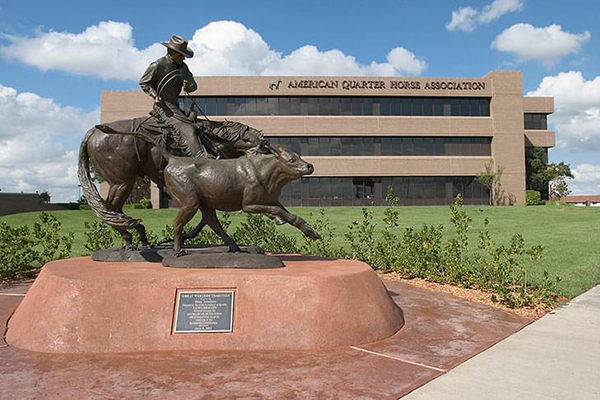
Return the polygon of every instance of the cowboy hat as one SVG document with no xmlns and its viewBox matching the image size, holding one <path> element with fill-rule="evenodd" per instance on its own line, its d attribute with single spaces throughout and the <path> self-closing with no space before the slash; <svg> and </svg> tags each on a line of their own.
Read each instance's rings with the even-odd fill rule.
<svg viewBox="0 0 600 400">
<path fill-rule="evenodd" d="M 162 42 L 161 44 L 168 48 L 173 50 L 183 55 L 188 58 L 194 57 L 193 51 L 187 48 L 188 42 L 182 37 L 177 35 L 173 35 L 170 42 Z"/>
</svg>

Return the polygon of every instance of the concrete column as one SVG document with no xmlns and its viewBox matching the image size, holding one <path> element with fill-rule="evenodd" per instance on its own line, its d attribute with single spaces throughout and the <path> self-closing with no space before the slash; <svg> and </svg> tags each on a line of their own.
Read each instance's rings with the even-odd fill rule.
<svg viewBox="0 0 600 400">
<path fill-rule="evenodd" d="M 150 199 L 152 204 L 152 208 L 155 209 L 159 209 L 160 205 L 160 191 L 156 184 L 155 183 L 151 181 L 150 184 Z"/>
<path fill-rule="evenodd" d="M 108 183 L 105 181 L 103 181 L 100 185 L 100 196 L 104 199 L 106 199 L 108 197 L 109 187 Z"/>
<path fill-rule="evenodd" d="M 492 78 L 492 90 L 491 115 L 494 121 L 492 147 L 492 156 L 494 160 L 494 171 L 500 166 L 503 170 L 501 182 L 502 196 L 505 204 L 516 204 L 521 205 L 525 204 L 525 148 L 522 85 L 522 75 L 520 71 L 495 71 L 487 75 Z"/>
</svg>

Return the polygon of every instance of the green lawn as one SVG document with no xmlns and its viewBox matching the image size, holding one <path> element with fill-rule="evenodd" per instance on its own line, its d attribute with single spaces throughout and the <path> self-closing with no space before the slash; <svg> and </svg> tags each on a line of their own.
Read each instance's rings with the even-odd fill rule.
<svg viewBox="0 0 600 400">
<path fill-rule="evenodd" d="M 506 242 L 514 233 L 521 233 L 524 237 L 527 245 L 540 244 L 545 247 L 544 255 L 540 263 L 531 274 L 534 282 L 544 269 L 563 278 L 557 289 L 559 293 L 571 298 L 600 283 L 600 207 L 553 206 L 530 207 L 490 207 L 466 206 L 465 208 L 473 219 L 471 234 L 471 244 L 476 245 L 477 233 L 483 226 L 483 218 L 488 217 L 490 222 L 489 229 L 493 237 L 499 242 Z M 451 212 L 447 206 L 400 207 L 401 227 L 419 227 L 423 224 L 444 224 L 445 236 L 450 237 L 453 233 L 449 220 Z M 92 221 L 96 218 L 91 211 L 51 211 L 61 222 L 64 230 L 74 232 L 75 239 L 73 256 L 85 254 L 84 221 Z M 344 235 L 350 222 L 361 218 L 361 209 L 357 207 L 334 207 L 325 209 L 326 215 L 335 231 L 337 244 L 344 245 Z M 158 233 L 168 224 L 172 223 L 177 211 L 173 209 L 155 210 L 133 210 L 125 210 L 132 217 L 141 218 L 151 231 Z M 0 217 L 0 221 L 13 225 L 30 224 L 37 219 L 37 213 L 26 213 Z M 318 208 L 290 208 L 294 212 L 310 221 L 309 213 L 318 213 Z M 371 207 L 376 224 L 382 225 L 384 207 Z M 244 219 L 243 215 L 231 213 L 232 224 L 231 231 Z M 298 231 L 288 225 L 277 228 L 286 233 L 301 237 Z M 198 215 L 193 222 L 199 221 Z"/>
</svg>

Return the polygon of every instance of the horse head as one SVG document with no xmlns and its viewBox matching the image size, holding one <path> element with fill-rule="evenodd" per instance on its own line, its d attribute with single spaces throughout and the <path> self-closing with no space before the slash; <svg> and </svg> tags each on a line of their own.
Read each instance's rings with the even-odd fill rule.
<svg viewBox="0 0 600 400">
<path fill-rule="evenodd" d="M 202 131 L 198 134 L 205 134 L 212 142 L 216 150 L 222 155 L 227 158 L 235 158 L 248 153 L 262 153 L 266 154 L 270 153 L 270 147 L 268 139 L 265 138 L 262 131 L 241 123 L 233 121 L 202 121 L 200 125 Z"/>
</svg>

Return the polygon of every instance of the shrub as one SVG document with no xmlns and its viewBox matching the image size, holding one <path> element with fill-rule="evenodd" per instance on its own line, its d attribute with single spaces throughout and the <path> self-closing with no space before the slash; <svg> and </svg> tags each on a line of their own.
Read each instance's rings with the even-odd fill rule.
<svg viewBox="0 0 600 400">
<path fill-rule="evenodd" d="M 147 209 L 152 209 L 152 203 L 150 199 L 145 198 L 141 200 L 140 200 L 139 204 L 142 205 L 142 208 Z"/>
<path fill-rule="evenodd" d="M 486 217 L 484 221 L 484 229 L 479 234 L 479 247 L 474 250 L 470 248 L 468 233 L 473 219 L 462 209 L 462 200 L 459 195 L 451 206 L 451 222 L 454 227 L 455 234 L 443 243 L 443 226 L 432 226 L 424 225 L 421 229 L 407 228 L 400 239 L 394 231 L 398 224 L 398 214 L 392 202 L 385 212 L 383 229 L 378 229 L 374 223 L 372 213 L 366 209 L 362 210 L 363 220 L 350 223 L 346 237 L 352 251 L 352 257 L 367 262 L 375 269 L 386 271 L 393 270 L 408 278 L 418 277 L 433 281 L 446 283 L 466 287 L 477 287 L 494 293 L 494 300 L 499 301 L 511 307 L 527 306 L 539 301 L 551 301 L 553 297 L 551 290 L 561 279 L 551 276 L 544 270 L 544 280 L 535 287 L 529 282 L 527 272 L 542 257 L 542 246 L 526 247 L 522 235 L 516 233 L 507 245 L 495 244 L 487 228 L 489 223 Z"/>
<path fill-rule="evenodd" d="M 375 238 L 375 229 L 376 227 L 373 222 L 373 212 L 366 208 L 362 208 L 362 221 L 354 220 L 348 227 L 348 232 L 344 235 L 350 247 L 351 253 L 351 257 L 363 261 L 367 263 L 376 269 L 381 266 L 381 262 L 376 261 L 376 258 L 381 255 L 377 253 Z"/>
<path fill-rule="evenodd" d="M 130 204 L 125 204 L 123 205 L 123 209 L 144 209 L 145 207 L 140 203 L 128 203 Z"/>
<path fill-rule="evenodd" d="M 79 210 L 91 210 L 91 207 L 87 204 L 79 204 Z"/>
<path fill-rule="evenodd" d="M 84 222 L 84 235 L 86 236 L 86 240 L 84 247 L 90 254 L 97 251 L 113 247 L 118 246 L 121 240 L 121 237 L 116 230 L 98 220 L 94 220 L 92 223 Z"/>
<path fill-rule="evenodd" d="M 534 205 L 540 205 L 541 203 L 541 194 L 539 191 L 533 190 L 527 190 L 526 193 L 526 204 L 527 206 Z"/>
<path fill-rule="evenodd" d="M 421 230 L 416 230 L 412 228 L 407 228 L 403 234 L 399 258 L 399 262 L 393 265 L 393 269 L 410 278 L 430 278 L 443 275 L 441 269 L 443 265 L 442 254 L 442 240 L 443 228 L 441 225 L 435 226 L 429 226 L 425 224 Z"/>
<path fill-rule="evenodd" d="M 322 239 L 320 240 L 313 240 L 303 235 L 303 242 L 299 249 L 300 253 L 313 255 L 330 258 L 345 258 L 347 255 L 343 248 L 335 245 L 334 240 L 334 233 L 330 226 L 330 221 L 326 218 L 324 209 L 320 209 L 318 215 L 314 221 L 312 211 L 309 215 L 309 220 L 311 227 L 321 235 Z"/>
<path fill-rule="evenodd" d="M 113 228 L 98 220 L 94 220 L 92 223 L 84 222 L 84 235 L 87 237 L 84 246 L 88 253 L 90 254 L 100 250 L 121 246 L 123 242 L 121 235 Z M 146 235 L 150 246 L 154 246 L 158 244 L 159 240 L 158 236 L 149 230 L 146 230 Z M 139 247 L 142 245 L 138 232 L 133 228 L 130 232 L 132 236 L 132 244 Z"/>
<path fill-rule="evenodd" d="M 45 264 L 50 261 L 67 257 L 71 254 L 71 248 L 74 238 L 73 232 L 66 235 L 61 234 L 61 224 L 53 215 L 42 212 L 39 216 L 39 221 L 34 222 L 33 227 L 24 226 L 12 227 L 4 223 L 0 223 L 0 278 L 12 278 L 35 273 Z"/>
<path fill-rule="evenodd" d="M 298 247 L 294 238 L 276 230 L 276 224 L 266 217 L 261 215 L 246 213 L 246 219 L 236 230 L 233 235 L 234 240 L 240 244 L 259 246 L 265 251 L 269 251 L 289 253 L 298 253 Z"/>
</svg>

